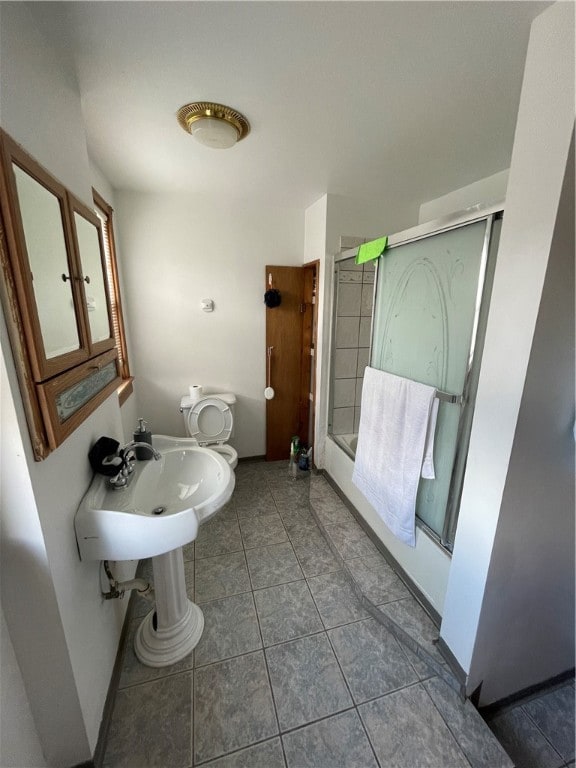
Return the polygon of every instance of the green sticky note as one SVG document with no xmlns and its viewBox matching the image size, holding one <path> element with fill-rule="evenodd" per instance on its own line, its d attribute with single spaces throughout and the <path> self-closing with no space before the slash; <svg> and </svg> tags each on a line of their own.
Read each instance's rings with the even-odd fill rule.
<svg viewBox="0 0 576 768">
<path fill-rule="evenodd" d="M 387 246 L 388 241 L 388 237 L 384 235 L 384 237 L 365 243 L 359 246 L 355 261 L 356 264 L 362 264 L 380 257 L 383 253 Z"/>
</svg>

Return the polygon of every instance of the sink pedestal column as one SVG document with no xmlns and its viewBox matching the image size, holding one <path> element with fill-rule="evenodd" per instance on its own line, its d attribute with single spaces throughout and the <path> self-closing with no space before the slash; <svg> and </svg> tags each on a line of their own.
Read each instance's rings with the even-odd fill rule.
<svg viewBox="0 0 576 768">
<path fill-rule="evenodd" d="M 143 664 L 153 667 L 161 667 L 171 665 L 187 656 L 199 642 L 204 628 L 204 617 L 199 607 L 189 600 L 186 591 L 182 548 L 152 558 L 156 607 L 143 620 L 136 633 L 134 644 L 136 656 Z"/>
</svg>

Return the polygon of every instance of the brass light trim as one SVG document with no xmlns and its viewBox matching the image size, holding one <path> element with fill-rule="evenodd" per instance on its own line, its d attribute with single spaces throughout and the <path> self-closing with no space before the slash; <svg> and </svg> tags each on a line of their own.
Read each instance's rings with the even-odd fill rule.
<svg viewBox="0 0 576 768">
<path fill-rule="evenodd" d="M 247 120 L 241 113 L 234 109 L 225 105 L 209 102 L 194 102 L 183 106 L 178 110 L 177 117 L 179 123 L 186 132 L 192 133 L 191 126 L 197 121 L 206 118 L 210 118 L 222 120 L 234 126 L 238 135 L 237 142 L 246 137 L 250 131 L 250 125 Z"/>
</svg>

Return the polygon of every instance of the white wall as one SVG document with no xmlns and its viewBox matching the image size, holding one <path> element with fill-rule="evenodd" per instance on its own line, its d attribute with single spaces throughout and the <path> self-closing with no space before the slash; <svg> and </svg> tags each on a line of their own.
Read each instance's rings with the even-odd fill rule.
<svg viewBox="0 0 576 768">
<path fill-rule="evenodd" d="M 574 393 L 575 371 L 574 331 L 575 312 L 574 149 L 573 144 L 543 290 L 518 421 L 481 611 L 471 668 L 472 681 L 483 680 L 480 703 L 489 704 L 509 694 L 561 674 L 574 666 L 574 546 L 575 538 L 574 501 Z"/>
<path fill-rule="evenodd" d="M 92 443 L 104 433 L 123 441 L 123 429 L 117 397 L 113 394 L 72 436 L 43 462 L 34 462 L 3 317 L 0 323 L 0 341 L 6 365 L 0 415 L 2 440 L 7 449 L 2 464 L 2 606 L 46 761 L 50 766 L 69 766 L 89 759 L 94 751 L 104 702 L 115 658 L 126 602 L 105 603 L 101 597 L 97 563 L 80 563 L 73 528 L 74 515 L 92 477 L 86 455 Z M 38 31 L 29 5 L 3 2 L 0 6 L 0 64 L 2 75 L 0 114 L 3 128 L 37 160 L 84 202 L 90 204 L 93 178 L 88 157 L 78 91 L 74 77 L 62 65 Z"/>
<path fill-rule="evenodd" d="M 0 611 L 0 651 L 2 662 L 0 669 L 0 732 L 2 736 L 0 742 L 0 765 L 12 768 L 43 768 L 47 765 L 44 758 L 21 674 L 11 641 L 3 611 Z"/>
<path fill-rule="evenodd" d="M 340 236 L 361 237 L 371 239 L 398 232 L 415 224 L 418 211 L 418 207 L 415 201 L 408 203 L 396 198 L 393 189 L 385 186 L 380 199 L 363 199 L 334 194 L 328 194 L 326 218 L 326 252 L 333 257 L 340 249 Z"/>
<path fill-rule="evenodd" d="M 63 628 L 45 540 L 40 519 L 40 511 L 33 489 L 27 461 L 31 451 L 23 442 L 17 411 L 11 390 L 14 378 L 11 359 L 5 355 L 8 350 L 3 316 L 0 320 L 0 449 L 2 460 L 0 467 L 1 510 L 0 569 L 1 603 L 24 682 L 43 751 L 49 765 L 69 765 L 85 759 L 90 752 Z M 60 717 L 69 725 L 63 733 Z M 54 708 L 55 699 L 59 707 Z"/>
<path fill-rule="evenodd" d="M 487 205 L 505 200 L 509 173 L 509 169 L 505 169 L 445 195 L 420 205 L 419 223 L 429 222 L 438 218 L 479 205 Z"/>
<path fill-rule="evenodd" d="M 529 45 L 506 199 L 506 207 L 497 262 L 459 519 L 447 593 L 441 635 L 465 671 L 470 672 L 492 554 L 532 346 L 574 123 L 574 5 L 558 2 L 534 21 Z M 482 670 L 476 669 L 468 689 L 472 691 L 482 678 Z M 538 612 L 534 605 L 525 605 L 526 610 Z M 526 535 L 519 526 L 518 536 Z"/>
<path fill-rule="evenodd" d="M 303 263 L 303 213 L 294 209 L 256 207 L 223 198 L 212 199 L 192 194 L 144 194 L 121 192 L 117 194 L 117 215 L 123 270 L 126 281 L 126 312 L 132 335 L 132 370 L 137 379 L 141 415 L 156 433 L 184 435 L 184 424 L 179 409 L 181 396 L 188 393 L 188 384 L 201 384 L 209 392 L 234 392 L 237 398 L 234 445 L 240 457 L 263 455 L 265 451 L 265 304 L 265 265 L 297 265 Z M 199 306 L 202 298 L 212 298 L 216 305 L 213 313 L 205 313 Z"/>
</svg>

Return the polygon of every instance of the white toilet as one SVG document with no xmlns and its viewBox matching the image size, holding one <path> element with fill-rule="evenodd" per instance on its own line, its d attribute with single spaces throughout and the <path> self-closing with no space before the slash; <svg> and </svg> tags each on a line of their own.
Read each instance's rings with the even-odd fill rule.
<svg viewBox="0 0 576 768">
<path fill-rule="evenodd" d="M 197 440 L 199 445 L 207 447 L 221 454 L 233 469 L 238 465 L 238 452 L 231 446 L 227 444 L 228 439 L 233 435 L 234 413 L 236 398 L 233 393 L 219 393 L 217 394 L 203 396 L 197 400 L 192 400 L 189 395 L 182 396 L 180 410 L 183 415 L 187 435 Z"/>
</svg>

